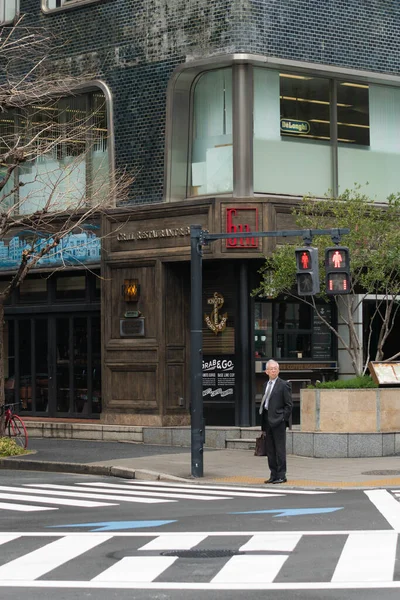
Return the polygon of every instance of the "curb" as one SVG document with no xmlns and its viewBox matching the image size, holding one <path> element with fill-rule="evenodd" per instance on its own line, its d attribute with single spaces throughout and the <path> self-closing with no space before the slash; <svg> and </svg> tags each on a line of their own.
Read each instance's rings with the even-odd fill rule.
<svg viewBox="0 0 400 600">
<path fill-rule="evenodd" d="M 0 461 L 0 469 L 36 471 L 83 474 L 97 475 L 118 477 L 128 479 L 163 481 L 163 480 L 187 482 L 190 480 L 171 475 L 154 471 L 141 469 L 132 469 L 114 466 L 108 466 L 95 464 L 71 463 L 29 460 L 14 458 L 2 458 Z"/>
</svg>

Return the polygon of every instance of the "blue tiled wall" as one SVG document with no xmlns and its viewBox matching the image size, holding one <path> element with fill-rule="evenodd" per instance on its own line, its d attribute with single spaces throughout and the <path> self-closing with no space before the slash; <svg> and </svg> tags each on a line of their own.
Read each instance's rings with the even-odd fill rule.
<svg viewBox="0 0 400 600">
<path fill-rule="evenodd" d="M 131 201 L 137 203 L 161 201 L 163 193 L 165 112 L 167 83 L 175 67 L 188 60 L 223 53 L 244 52 L 388 73 L 398 73 L 400 61 L 400 2 L 396 0 L 233 0 L 106 0 L 53 14 L 43 14 L 40 10 L 40 0 L 21 0 L 21 10 L 28 15 L 26 21 L 48 27 L 62 35 L 66 43 L 61 52 L 69 60 L 71 71 L 78 71 L 88 64 L 111 88 L 114 104 L 116 157 L 119 168 L 127 165 L 137 173 Z"/>
</svg>

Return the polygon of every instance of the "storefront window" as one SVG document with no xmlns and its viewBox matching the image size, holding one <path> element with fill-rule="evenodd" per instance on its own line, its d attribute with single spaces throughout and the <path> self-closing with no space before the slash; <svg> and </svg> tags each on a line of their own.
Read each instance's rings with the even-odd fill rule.
<svg viewBox="0 0 400 600">
<path fill-rule="evenodd" d="M 292 75 L 261 68 L 254 68 L 254 192 L 281 193 L 299 195 L 311 193 L 319 196 L 324 194 L 331 186 L 330 111 L 329 80 L 325 79 Z"/>
<path fill-rule="evenodd" d="M 302 302 L 292 302 L 283 300 L 274 302 L 255 302 L 255 333 L 255 359 L 268 360 L 272 358 L 279 360 L 293 361 L 302 359 L 325 360 L 333 359 L 335 354 L 331 331 L 320 319 L 312 307 Z M 329 303 L 320 307 L 320 311 L 330 323 L 332 319 L 332 307 Z"/>
<path fill-rule="evenodd" d="M 233 185 L 232 124 L 232 69 L 221 69 L 203 74 L 199 79 L 195 87 L 193 102 L 194 109 L 191 179 L 191 195 L 232 192 Z"/>
<path fill-rule="evenodd" d="M 272 314 L 272 304 L 268 303 L 255 303 L 255 330 L 254 334 L 255 348 L 255 358 L 271 358 L 273 353 L 272 349 L 273 345 Z"/>
<path fill-rule="evenodd" d="M 400 151 L 400 144 L 397 133 L 400 123 L 400 90 L 390 86 L 370 85 L 348 81 L 336 81 L 337 101 L 333 106 L 330 94 L 331 80 L 311 76 L 290 74 L 261 68 L 254 68 L 254 188 L 255 192 L 323 196 L 333 188 L 332 168 L 334 153 L 337 152 L 339 193 L 356 185 L 367 186 L 366 194 L 383 202 L 392 193 L 400 190 L 400 174 L 397 167 Z M 337 122 L 335 140 L 331 140 L 331 128 L 332 114 Z"/>
<path fill-rule="evenodd" d="M 229 194 L 236 190 L 252 190 L 257 194 L 314 195 L 318 197 L 341 193 L 358 185 L 365 186 L 365 194 L 381 202 L 400 189 L 400 172 L 397 166 L 400 149 L 400 143 L 397 133 L 400 123 L 400 88 L 390 85 L 375 84 L 372 72 L 370 83 L 364 78 L 349 80 L 339 73 L 324 74 L 323 67 L 316 66 L 310 73 L 303 69 L 296 71 L 260 66 L 245 64 L 245 78 L 231 76 L 237 65 L 198 73 L 198 68 L 188 66 L 177 76 L 171 109 L 171 130 L 168 136 L 168 167 L 166 195 L 169 200 L 179 200 L 188 196 Z M 237 128 L 235 138 L 242 144 L 251 143 L 250 111 L 253 123 L 253 153 L 247 153 L 248 164 L 233 174 L 233 156 L 243 159 L 243 148 L 233 147 L 233 129 Z M 253 105 L 248 89 L 234 86 L 247 86 L 253 79 Z M 232 104 L 232 97 L 250 99 L 246 102 Z M 245 119 L 246 127 L 237 126 Z"/>
<path fill-rule="evenodd" d="M 344 144 L 339 137 L 338 160 L 339 192 L 355 186 L 353 184 L 368 185 L 365 192 L 371 197 L 383 201 L 392 193 L 399 191 L 400 187 L 400 173 L 398 167 L 400 155 L 400 142 L 398 134 L 400 123 L 400 90 L 395 88 L 375 85 L 363 86 L 343 83 L 338 86 L 338 102 L 340 97 L 343 103 L 352 105 L 352 110 L 348 117 L 342 119 L 338 109 L 338 121 L 352 122 L 353 127 L 338 125 L 340 134 L 344 137 L 350 138 L 350 143 Z"/>
</svg>

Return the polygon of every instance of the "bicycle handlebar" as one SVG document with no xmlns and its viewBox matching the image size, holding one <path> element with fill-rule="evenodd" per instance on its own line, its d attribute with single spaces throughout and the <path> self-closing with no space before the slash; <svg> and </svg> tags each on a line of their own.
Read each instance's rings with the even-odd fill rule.
<svg viewBox="0 0 400 600">
<path fill-rule="evenodd" d="M 9 407 L 20 406 L 21 404 L 21 402 L 17 402 L 13 403 L 7 403 L 1 406 L 0 409 L 0 415 L 3 415 L 7 409 L 11 408 Z"/>
</svg>

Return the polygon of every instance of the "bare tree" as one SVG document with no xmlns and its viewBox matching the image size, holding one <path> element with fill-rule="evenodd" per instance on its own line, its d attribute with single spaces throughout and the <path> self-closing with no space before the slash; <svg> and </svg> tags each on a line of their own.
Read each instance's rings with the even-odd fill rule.
<svg viewBox="0 0 400 600">
<path fill-rule="evenodd" d="M 5 241 L 23 229 L 24 234 L 16 253 L 18 260 L 13 273 L 0 291 L 0 407 L 4 405 L 4 303 L 13 291 L 19 286 L 34 267 L 39 266 L 46 256 L 56 258 L 61 268 L 71 264 L 66 242 L 73 233 L 86 230 L 86 225 L 95 219 L 99 220 L 100 214 L 120 201 L 127 199 L 132 178 L 125 173 L 111 172 L 109 168 L 107 123 L 105 100 L 101 93 L 81 94 L 86 83 L 94 78 L 92 73 L 85 73 L 77 78 L 62 70 L 62 61 L 51 63 L 51 56 L 62 51 L 62 42 L 43 29 L 26 27 L 22 18 L 15 26 L 0 29 L 0 243 L 5 249 Z M 4 422 L 0 420 L 0 435 L 4 435 Z M 88 244 L 92 242 L 93 234 L 88 236 Z"/>
</svg>

